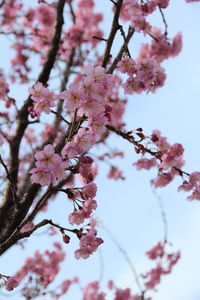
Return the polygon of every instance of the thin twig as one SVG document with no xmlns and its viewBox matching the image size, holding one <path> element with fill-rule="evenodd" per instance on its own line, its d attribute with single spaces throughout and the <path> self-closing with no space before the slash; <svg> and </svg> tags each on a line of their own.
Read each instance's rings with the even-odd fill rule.
<svg viewBox="0 0 200 300">
<path fill-rule="evenodd" d="M 128 33 L 126 39 L 126 40 L 120 50 L 118 54 L 109 68 L 107 72 L 108 74 L 112 74 L 116 67 L 118 63 L 121 59 L 123 55 L 126 50 L 127 46 L 135 31 L 134 28 L 130 27 L 129 28 Z"/>
<path fill-rule="evenodd" d="M 159 8 L 159 10 L 161 14 L 163 22 L 165 26 L 165 37 L 167 37 L 168 33 L 168 24 L 167 24 L 165 16 L 161 8 L 158 6 Z"/>
<path fill-rule="evenodd" d="M 116 6 L 117 3 L 113 0 L 109 0 Z"/>
<path fill-rule="evenodd" d="M 101 37 L 96 36 L 92 36 L 92 38 L 102 41 L 108 42 L 106 41 L 108 40 Z"/>
<path fill-rule="evenodd" d="M 129 58 L 131 58 L 131 55 L 129 50 L 128 47 L 127 41 L 123 27 L 120 25 L 120 31 L 122 36 L 124 40 L 124 45 L 126 49 L 127 55 L 128 53 Z"/>
<path fill-rule="evenodd" d="M 48 224 L 53 226 L 63 231 L 66 231 L 70 232 L 75 233 L 78 231 L 75 229 L 70 229 L 66 228 L 54 223 L 52 220 L 48 219 L 44 219 L 44 220 L 35 225 L 33 228 L 27 231 L 23 232 L 18 235 L 19 239 L 26 238 L 28 237 L 38 229 L 41 227 L 42 227 Z"/>
<path fill-rule="evenodd" d="M 70 10 L 70 11 L 72 18 L 72 20 L 75 25 L 76 22 L 76 17 L 72 6 L 72 2 L 70 1 L 68 2 Z"/>
<path fill-rule="evenodd" d="M 62 115 L 52 110 L 50 111 L 54 114 L 59 118 L 69 125 L 71 123 L 65 119 Z"/>
<path fill-rule="evenodd" d="M 168 227 L 166 214 L 164 206 L 160 195 L 158 195 L 155 189 L 156 188 L 152 188 L 152 191 L 156 198 L 159 206 L 162 220 L 164 231 L 164 243 L 166 243 L 168 239 Z"/>
<path fill-rule="evenodd" d="M 150 33 L 148 33 L 149 36 L 157 42 L 159 42 L 159 40 L 154 36 Z"/>
<path fill-rule="evenodd" d="M 106 125 L 106 128 L 114 132 L 118 135 L 122 137 L 124 139 L 135 145 L 136 147 L 140 146 L 139 142 L 134 139 L 134 137 L 127 132 L 122 132 L 124 131 L 119 130 L 114 127 L 110 125 Z M 148 153 L 155 157 L 159 158 L 159 153 L 157 152 L 155 152 L 151 150 L 150 149 L 143 146 L 142 145 L 142 149 L 143 151 Z"/>
<path fill-rule="evenodd" d="M 124 257 L 128 264 L 132 272 L 134 279 L 141 294 L 145 293 L 144 292 L 141 285 L 139 278 L 139 277 L 135 268 L 131 260 L 127 254 L 127 253 L 122 247 L 116 239 L 108 228 L 103 225 L 102 224 L 103 229 L 107 232 L 113 242 Z"/>
</svg>

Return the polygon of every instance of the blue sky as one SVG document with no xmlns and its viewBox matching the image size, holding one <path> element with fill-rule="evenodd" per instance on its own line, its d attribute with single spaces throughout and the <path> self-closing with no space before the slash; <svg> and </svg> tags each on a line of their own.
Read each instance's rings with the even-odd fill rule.
<svg viewBox="0 0 200 300">
<path fill-rule="evenodd" d="M 200 171 L 200 160 L 199 156 L 200 146 L 199 114 L 200 108 L 199 99 L 200 61 L 200 36 L 199 32 L 200 24 L 199 12 L 200 3 L 187 4 L 182 0 L 171 0 L 171 6 L 166 10 L 165 14 L 169 27 L 169 34 L 172 38 L 180 30 L 183 34 L 183 50 L 179 56 L 164 63 L 167 73 L 166 85 L 155 94 L 146 94 L 130 96 L 125 118 L 129 130 L 142 127 L 145 133 L 150 134 L 153 129 L 160 129 L 163 135 L 167 136 L 170 143 L 181 142 L 185 149 L 185 170 L 189 172 Z M 155 172 L 136 171 L 132 165 L 137 158 L 133 148 L 119 138 L 114 136 L 110 138 L 110 143 L 125 151 L 125 159 L 118 162 L 126 177 L 126 181 L 116 182 L 106 179 L 107 166 L 102 166 L 98 177 L 96 181 L 99 187 L 97 198 L 99 207 L 96 214 L 101 224 L 109 228 L 120 244 L 126 251 L 136 268 L 139 274 L 152 268 L 144 253 L 156 243 L 163 238 L 163 226 L 157 201 L 150 185 L 150 180 L 155 176 Z M 169 239 L 173 244 L 175 250 L 181 250 L 182 257 L 170 276 L 165 276 L 153 297 L 154 300 L 200 300 L 199 274 L 200 262 L 200 239 L 199 235 L 200 227 L 200 203 L 196 201 L 190 202 L 186 199 L 187 193 L 177 193 L 177 188 L 180 182 L 178 178 L 171 185 L 157 192 L 160 196 L 164 205 L 168 221 Z M 134 280 L 129 266 L 110 238 L 100 226 L 99 231 L 105 240 L 99 253 L 85 261 L 74 261 L 73 252 L 78 245 L 74 241 L 71 246 L 64 246 L 68 255 L 58 279 L 70 278 L 74 275 L 80 276 L 82 284 L 98 279 L 103 269 L 103 283 L 108 279 L 114 279 L 120 287 L 131 287 L 135 290 Z M 11 274 L 21 266 L 26 255 L 30 254 L 39 247 L 41 251 L 51 246 L 46 237 L 42 236 L 35 236 L 30 239 L 30 245 L 23 253 L 17 246 L 12 249 L 1 258 L 1 273 Z M 67 200 L 60 196 L 57 202 L 51 204 L 48 216 L 65 226 L 68 214 L 71 208 Z M 105 30 L 109 28 L 110 20 L 109 8 L 111 6 L 108 0 L 97 1 L 97 10 L 106 11 Z M 140 34 L 134 36 L 130 49 L 136 55 L 141 39 Z M 64 299 L 80 299 L 76 289 L 72 290 Z M 156 26 L 159 22 L 163 27 L 159 13 L 154 15 L 151 20 Z M 15 294 L 14 299 L 18 300 L 23 299 Z M 4 300 L 8 298 L 0 295 L 0 299 Z M 6 45 L 1 51 L 6 51 Z M 118 43 L 115 47 L 117 52 Z"/>
</svg>

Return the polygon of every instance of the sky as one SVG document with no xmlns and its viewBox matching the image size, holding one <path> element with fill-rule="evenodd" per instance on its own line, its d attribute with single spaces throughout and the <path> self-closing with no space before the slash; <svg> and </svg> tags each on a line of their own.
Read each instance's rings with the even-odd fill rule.
<svg viewBox="0 0 200 300">
<path fill-rule="evenodd" d="M 101 166 L 96 182 L 99 188 L 97 196 L 98 208 L 96 214 L 99 221 L 99 233 L 105 240 L 99 251 L 86 261 L 76 261 L 72 255 L 78 244 L 74 241 L 71 246 L 64 245 L 67 253 L 67 257 L 57 281 L 72 277 L 76 275 L 81 277 L 81 285 L 100 278 L 104 288 L 107 279 L 113 279 L 119 287 L 132 287 L 132 291 L 138 291 L 129 265 L 104 228 L 108 228 L 112 234 L 126 252 L 138 273 L 146 273 L 152 266 L 145 256 L 145 252 L 163 238 L 163 225 L 157 198 L 159 196 L 164 206 L 168 224 L 168 237 L 173 245 L 173 250 L 181 250 L 181 259 L 175 267 L 170 275 L 163 278 L 157 292 L 153 294 L 153 300 L 200 300 L 199 274 L 200 264 L 200 202 L 186 200 L 187 193 L 177 193 L 177 188 L 180 183 L 179 177 L 166 188 L 156 190 L 156 197 L 149 182 L 156 175 L 154 171 L 136 171 L 132 165 L 138 158 L 130 144 L 113 135 L 110 139 L 110 144 L 125 152 L 125 159 L 117 161 L 126 178 L 125 181 L 113 181 L 105 178 L 109 168 L 105 165 Z M 184 170 L 191 172 L 200 170 L 200 160 L 199 156 L 200 146 L 199 114 L 200 108 L 199 99 L 200 61 L 200 36 L 199 32 L 200 24 L 199 12 L 200 8 L 200 3 L 187 4 L 182 0 L 171 0 L 171 6 L 165 10 L 165 14 L 169 28 L 169 36 L 173 37 L 180 30 L 183 35 L 183 50 L 177 58 L 167 60 L 163 65 L 167 73 L 166 85 L 155 94 L 147 94 L 130 96 L 125 116 L 128 131 L 142 126 L 145 133 L 150 134 L 155 129 L 159 129 L 163 135 L 168 137 L 170 143 L 182 143 L 185 149 L 185 165 Z M 39 248 L 41 252 L 51 245 L 45 236 L 36 234 L 29 240 L 29 247 L 24 251 L 15 246 L 1 257 L 1 273 L 11 274 L 23 264 L 24 258 Z M 48 212 L 48 216 L 58 223 L 65 225 L 70 207 L 68 201 L 61 196 L 56 203 L 52 203 Z M 106 0 L 97 1 L 97 10 L 106 12 L 104 26 L 106 33 L 110 23 L 110 3 Z M 140 34 L 136 34 L 129 49 L 136 57 L 141 40 Z M 72 289 L 63 299 L 81 299 L 76 287 Z M 159 13 L 152 17 L 153 24 L 163 26 Z M 19 300 L 24 298 L 14 293 L 13 299 Z M 0 300 L 8 299 L 6 292 L 4 296 L 0 294 Z M 119 46 L 116 42 L 113 51 L 117 51 Z M 2 54 L 6 52 L 6 46 L 1 48 Z"/>
</svg>

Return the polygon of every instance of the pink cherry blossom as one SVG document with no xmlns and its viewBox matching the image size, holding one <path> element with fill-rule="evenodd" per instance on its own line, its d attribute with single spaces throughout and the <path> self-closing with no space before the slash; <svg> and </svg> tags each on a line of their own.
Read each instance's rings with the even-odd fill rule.
<svg viewBox="0 0 200 300">
<path fill-rule="evenodd" d="M 83 104 L 82 96 L 81 91 L 79 87 L 80 86 L 76 84 L 78 83 L 73 83 L 68 86 L 68 90 L 66 90 L 62 92 L 59 94 L 60 98 L 66 100 L 65 108 L 70 110 L 74 110 L 81 107 Z"/>
<path fill-rule="evenodd" d="M 84 197 L 87 199 L 93 199 L 96 195 L 97 187 L 95 183 L 93 182 L 91 182 L 87 184 L 82 188 L 84 189 L 82 189 Z"/>
<path fill-rule="evenodd" d="M 79 249 L 75 251 L 75 257 L 78 259 L 82 258 L 85 259 L 89 257 L 93 252 L 95 252 L 98 247 L 104 241 L 100 238 L 97 238 L 96 235 L 96 230 L 89 230 L 87 234 L 83 234 L 80 240 L 80 247 Z"/>
<path fill-rule="evenodd" d="M 15 279 L 17 278 L 12 277 L 8 277 L 7 281 L 6 282 L 5 287 L 7 291 L 11 291 L 16 288 L 19 284 L 17 280 Z"/>
<path fill-rule="evenodd" d="M 85 210 L 77 210 L 79 211 L 75 211 L 69 215 L 68 220 L 71 225 L 75 225 L 73 224 L 79 225 L 84 222 L 84 221 L 86 217 L 86 215 Z"/>
<path fill-rule="evenodd" d="M 137 170 L 145 169 L 148 170 L 157 165 L 157 161 L 156 158 L 152 158 L 150 159 L 142 158 L 144 159 L 140 159 L 136 161 L 133 165 L 135 166 Z"/>
<path fill-rule="evenodd" d="M 36 168 L 34 168 L 29 172 L 33 175 L 31 175 L 31 179 L 32 183 L 38 183 L 42 185 L 43 186 L 49 185 L 50 183 L 54 184 L 59 180 L 60 180 L 64 179 L 66 175 L 65 171 L 68 166 L 69 165 L 67 161 L 63 161 L 60 155 L 56 153 L 54 148 L 53 145 L 49 144 L 44 147 L 44 150 L 40 151 L 37 151 L 35 155 L 36 161 Z"/>
</svg>

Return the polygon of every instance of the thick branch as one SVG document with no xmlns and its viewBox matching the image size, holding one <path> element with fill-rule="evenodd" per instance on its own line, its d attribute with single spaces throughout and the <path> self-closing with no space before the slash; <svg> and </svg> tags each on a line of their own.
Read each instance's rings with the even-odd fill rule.
<svg viewBox="0 0 200 300">
<path fill-rule="evenodd" d="M 4 6 L 5 0 L 1 0 L 3 1 L 0 3 L 0 8 L 2 8 L 3 4 Z"/>
<path fill-rule="evenodd" d="M 13 200 L 17 208 L 19 208 L 19 200 L 17 196 L 15 186 L 12 181 L 12 179 L 9 173 L 7 165 L 5 164 L 0 154 L 0 162 L 4 168 L 7 176 L 7 178 L 10 182 L 12 190 L 13 196 Z"/>
<path fill-rule="evenodd" d="M 29 95 L 29 97 L 25 103 L 18 113 L 18 123 L 16 133 L 11 143 L 11 159 L 10 166 L 11 164 L 10 171 L 11 177 L 14 184 L 17 185 L 17 179 L 19 163 L 19 159 L 18 159 L 21 140 L 28 125 L 28 117 L 29 113 L 28 108 L 31 104 L 32 101 Z M 63 12 L 65 1 L 63 0 L 58 1 L 57 14 L 57 23 L 56 23 L 54 35 L 51 42 L 51 46 L 48 53 L 46 61 L 40 74 L 38 77 L 37 81 L 41 82 L 44 84 L 46 84 L 48 80 L 55 61 L 56 57 L 59 47 L 59 43 L 60 41 L 63 22 Z"/>
<path fill-rule="evenodd" d="M 5 200 L 1 208 L 0 213 L 0 242 L 6 240 L 13 231 L 21 222 L 24 218 L 36 195 L 39 189 L 40 188 L 35 189 L 28 197 L 28 201 L 23 205 L 24 207 L 20 211 L 16 211 L 12 199 L 12 187 L 10 182 L 8 182 L 8 186 L 5 193 Z M 10 166 L 9 173 L 16 190 L 17 190 L 17 181 L 19 165 L 19 154 L 20 144 L 23 137 L 26 129 L 28 125 L 28 114 L 29 116 L 28 108 L 31 104 L 32 101 L 29 95 L 29 97 L 25 103 L 18 113 L 18 122 L 15 136 L 14 137 L 11 142 L 10 153 L 11 160 L 10 161 Z M 55 61 L 59 46 L 60 41 L 63 22 L 63 11 L 65 3 L 65 0 L 59 0 L 57 8 L 57 22 L 55 28 L 54 35 L 52 39 L 51 46 L 48 53 L 46 61 L 37 81 L 39 81 L 46 85 L 48 80 Z"/>
</svg>

